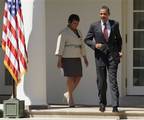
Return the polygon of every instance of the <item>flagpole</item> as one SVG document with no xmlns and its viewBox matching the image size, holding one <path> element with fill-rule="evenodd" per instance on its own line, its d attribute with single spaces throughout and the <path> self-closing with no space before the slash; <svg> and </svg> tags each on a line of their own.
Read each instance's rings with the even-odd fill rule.
<svg viewBox="0 0 144 120">
<path fill-rule="evenodd" d="M 17 92 L 16 87 L 15 80 L 12 78 L 12 98 L 17 98 L 17 97 L 16 90 Z"/>
</svg>

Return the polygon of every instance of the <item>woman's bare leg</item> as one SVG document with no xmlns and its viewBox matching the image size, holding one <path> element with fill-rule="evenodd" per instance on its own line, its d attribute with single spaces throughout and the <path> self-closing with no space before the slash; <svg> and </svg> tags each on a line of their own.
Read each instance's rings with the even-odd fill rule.
<svg viewBox="0 0 144 120">
<path fill-rule="evenodd" d="M 75 89 L 78 85 L 80 81 L 81 77 L 79 76 L 75 77 L 74 80 L 73 91 L 75 90 Z"/>
<path fill-rule="evenodd" d="M 73 96 L 74 80 L 74 77 L 67 77 L 67 91 L 68 92 L 64 93 L 65 98 L 66 96 L 67 102 L 69 105 L 69 106 L 73 106 L 74 105 Z"/>
<path fill-rule="evenodd" d="M 73 92 L 78 85 L 80 81 L 81 77 L 79 76 L 77 77 L 67 77 L 67 92 L 64 93 L 64 95 L 67 99 L 67 103 L 71 104 L 72 106 L 74 103 L 73 96 Z"/>
</svg>

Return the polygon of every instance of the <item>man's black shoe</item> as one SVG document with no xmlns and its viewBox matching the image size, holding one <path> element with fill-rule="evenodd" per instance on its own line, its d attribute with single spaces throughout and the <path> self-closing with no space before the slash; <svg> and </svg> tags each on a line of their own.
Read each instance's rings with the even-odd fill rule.
<svg viewBox="0 0 144 120">
<path fill-rule="evenodd" d="M 100 106 L 99 111 L 104 112 L 105 110 L 105 106 L 101 105 Z"/>
<path fill-rule="evenodd" d="M 113 112 L 119 112 L 118 107 L 113 107 L 112 113 Z"/>
</svg>

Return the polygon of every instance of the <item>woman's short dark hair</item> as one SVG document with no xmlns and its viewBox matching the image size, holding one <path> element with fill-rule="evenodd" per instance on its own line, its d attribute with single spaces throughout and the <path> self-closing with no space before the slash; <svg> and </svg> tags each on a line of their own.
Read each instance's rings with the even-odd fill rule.
<svg viewBox="0 0 144 120">
<path fill-rule="evenodd" d="M 72 23 L 72 21 L 77 20 L 75 21 L 80 21 L 80 20 L 79 16 L 75 14 L 71 14 L 68 19 L 68 23 Z"/>
</svg>

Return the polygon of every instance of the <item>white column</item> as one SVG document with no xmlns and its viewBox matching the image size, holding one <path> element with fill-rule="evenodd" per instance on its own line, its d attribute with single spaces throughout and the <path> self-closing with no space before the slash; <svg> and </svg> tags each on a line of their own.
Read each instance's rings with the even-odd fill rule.
<svg viewBox="0 0 144 120">
<path fill-rule="evenodd" d="M 29 61 L 28 66 L 28 70 L 25 76 L 17 87 L 17 98 L 21 100 L 25 100 L 25 104 L 28 105 L 45 105 L 47 104 L 46 87 L 46 48 L 45 50 L 46 43 L 45 45 L 46 40 L 45 33 L 46 33 L 45 28 L 45 0 L 21 0 L 22 4 L 23 17 L 24 19 L 25 35 L 27 44 L 28 52 L 28 59 Z"/>
</svg>

